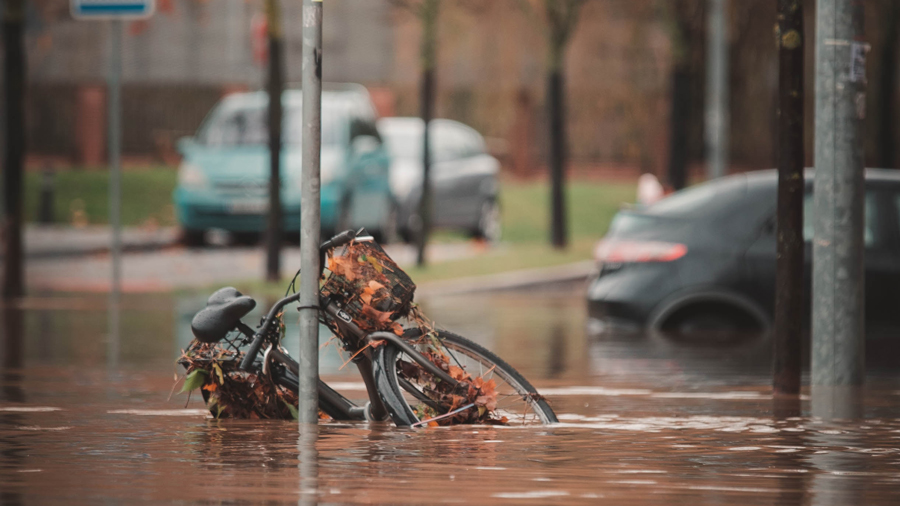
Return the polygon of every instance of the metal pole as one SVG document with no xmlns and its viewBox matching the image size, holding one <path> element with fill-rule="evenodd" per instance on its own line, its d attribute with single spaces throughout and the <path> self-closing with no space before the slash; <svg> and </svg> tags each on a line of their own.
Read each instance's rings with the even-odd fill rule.
<svg viewBox="0 0 900 506">
<path fill-rule="evenodd" d="M 779 54 L 778 153 L 777 254 L 774 342 L 774 369 L 773 386 L 776 394 L 799 395 L 801 379 L 801 337 L 803 306 L 803 271 L 804 257 L 803 224 L 804 172 L 804 36 L 802 0 L 779 0 L 777 20 Z"/>
<path fill-rule="evenodd" d="M 728 162 L 729 129 L 728 86 L 727 78 L 729 74 L 727 21 L 725 15 L 727 0 L 708 0 L 707 80 L 705 124 L 705 138 L 707 154 L 707 170 L 709 180 L 726 175 Z"/>
<path fill-rule="evenodd" d="M 120 87 L 122 58 L 121 54 L 122 38 L 122 20 L 113 18 L 110 25 L 110 58 L 108 80 L 108 153 L 110 170 L 109 181 L 109 216 L 111 231 L 111 278 L 108 317 L 108 363 L 114 367 L 118 359 L 119 315 L 119 308 L 121 285 L 121 224 L 120 220 L 121 204 L 121 168 L 120 163 L 121 141 L 121 118 Z"/>
<path fill-rule="evenodd" d="M 318 303 L 318 282 L 320 231 L 320 160 L 321 138 L 322 14 L 322 0 L 304 0 L 302 11 L 302 107 L 303 121 L 302 144 L 301 207 L 301 242 L 300 327 L 299 421 L 301 425 L 318 423 L 318 314 L 315 307 Z"/>
<path fill-rule="evenodd" d="M 298 463 L 300 478 L 300 498 L 298 502 L 299 506 L 316 506 L 319 504 L 318 497 L 318 458 L 317 443 L 319 427 L 315 425 L 301 425 L 299 432 L 298 443 Z"/>
<path fill-rule="evenodd" d="M 863 130 L 865 110 L 865 57 L 867 46 L 863 41 L 863 3 L 856 0 L 818 0 L 816 19 L 815 146 L 815 235 L 813 243 L 812 352 L 812 393 L 814 414 L 827 417 L 844 410 L 843 401 L 855 398 L 852 390 L 864 382 L 864 254 L 863 245 L 864 210 L 864 183 Z"/>
</svg>

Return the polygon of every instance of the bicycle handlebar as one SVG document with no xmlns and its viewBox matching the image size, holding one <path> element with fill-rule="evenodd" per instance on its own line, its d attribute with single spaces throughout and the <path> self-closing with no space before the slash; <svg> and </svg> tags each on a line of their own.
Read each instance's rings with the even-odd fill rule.
<svg viewBox="0 0 900 506">
<path fill-rule="evenodd" d="M 263 344 L 269 327 L 282 307 L 299 299 L 299 294 L 294 294 L 277 302 L 270 310 L 263 324 L 254 336 L 252 341 L 239 366 L 241 370 L 248 371 L 251 367 Z M 342 246 L 353 240 L 356 236 L 355 230 L 346 230 L 323 242 L 320 246 L 320 253 L 323 254 L 330 249 Z M 324 264 L 324 256 L 321 256 L 320 265 L 320 274 Z"/>
<path fill-rule="evenodd" d="M 320 247 L 320 253 L 323 253 L 330 249 L 342 246 L 353 240 L 356 236 L 356 232 L 353 230 L 346 230 L 338 234 L 322 243 Z"/>
</svg>

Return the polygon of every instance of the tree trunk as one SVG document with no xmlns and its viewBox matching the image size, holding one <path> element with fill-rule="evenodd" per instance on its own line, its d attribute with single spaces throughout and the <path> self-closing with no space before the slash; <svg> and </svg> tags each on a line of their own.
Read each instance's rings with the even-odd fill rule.
<svg viewBox="0 0 900 506">
<path fill-rule="evenodd" d="M 900 16 L 900 7 L 895 0 L 880 4 L 885 11 L 882 18 L 883 24 L 882 54 L 880 65 L 880 77 L 877 90 L 881 99 L 877 101 L 880 112 L 878 116 L 877 141 L 877 166 L 884 168 L 894 168 L 896 161 L 895 137 L 896 91 L 896 78 L 897 42 L 898 34 L 897 23 Z"/>
<path fill-rule="evenodd" d="M 267 260 L 266 265 L 266 280 L 271 281 L 280 281 L 280 253 L 283 234 L 282 225 L 282 209 L 280 195 L 280 160 L 282 136 L 282 105 L 281 100 L 283 85 L 282 38 L 278 0 L 267 0 L 269 57 L 267 94 L 269 98 L 268 109 L 268 142 L 270 155 L 269 202 L 266 239 Z"/>
<path fill-rule="evenodd" d="M 549 121 L 549 164 L 551 184 L 551 243 L 555 248 L 563 249 L 567 246 L 568 240 L 565 194 L 564 188 L 565 180 L 566 148 L 564 80 L 561 65 L 550 70 L 547 82 L 547 101 Z"/>
<path fill-rule="evenodd" d="M 670 131 L 668 175 L 668 182 L 675 191 L 685 188 L 687 181 L 687 168 L 689 148 L 691 114 L 692 76 L 690 64 L 677 64 L 672 67 L 671 78 Z"/>
<path fill-rule="evenodd" d="M 430 122 L 433 116 L 434 88 L 434 69 L 424 69 L 422 76 L 420 112 L 424 127 L 422 143 L 423 147 L 422 152 L 423 173 L 421 197 L 419 205 L 420 229 L 417 239 L 417 266 L 424 266 L 426 262 L 426 247 L 432 223 L 433 199 L 433 190 L 431 182 L 431 157 L 430 134 Z"/>
<path fill-rule="evenodd" d="M 423 171 L 421 195 L 418 211 L 419 222 L 420 228 L 416 237 L 417 257 L 417 266 L 421 267 L 426 264 L 426 248 L 431 229 L 434 206 L 433 199 L 433 191 L 431 181 L 430 122 L 433 116 L 435 96 L 435 82 L 437 27 L 439 0 L 424 0 L 420 8 L 420 17 L 422 24 L 421 61 L 422 67 L 422 76 L 420 94 L 420 113 L 423 124 L 422 155 Z"/>
<path fill-rule="evenodd" d="M 23 161 L 25 145 L 24 104 L 25 82 L 25 57 L 23 41 L 24 10 L 25 4 L 24 0 L 5 0 L 3 7 L 4 80 L 5 84 L 4 96 L 6 115 L 5 132 L 4 189 L 4 204 L 2 228 L 3 254 L 4 261 L 2 294 L 3 300 L 12 300 L 24 295 L 22 228 Z"/>
<path fill-rule="evenodd" d="M 798 395 L 800 390 L 801 370 L 801 337 L 803 306 L 804 243 L 803 239 L 804 159 L 804 37 L 802 0 L 778 0 L 779 85 L 778 94 L 778 154 L 777 247 L 774 343 L 774 376 L 773 383 L 776 394 Z"/>
</svg>

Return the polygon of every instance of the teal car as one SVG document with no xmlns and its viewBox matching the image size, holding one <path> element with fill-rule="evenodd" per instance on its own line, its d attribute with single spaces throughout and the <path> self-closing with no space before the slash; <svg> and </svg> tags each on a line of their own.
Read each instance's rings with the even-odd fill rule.
<svg viewBox="0 0 900 506">
<path fill-rule="evenodd" d="M 206 231 L 213 229 L 225 230 L 237 237 L 256 237 L 265 230 L 268 210 L 269 157 L 266 122 L 268 97 L 264 91 L 227 95 L 210 112 L 195 136 L 180 140 L 179 149 L 183 158 L 173 196 L 177 218 L 182 227 L 186 244 L 203 244 Z M 322 92 L 321 223 L 323 237 L 343 229 L 365 227 L 385 241 L 392 236 L 396 227 L 396 207 L 389 184 L 389 156 L 376 127 L 376 115 L 367 91 L 362 86 L 345 85 L 327 88 Z M 285 90 L 282 98 L 284 117 L 281 162 L 281 193 L 284 232 L 298 234 L 300 227 L 302 94 L 300 90 Z"/>
</svg>

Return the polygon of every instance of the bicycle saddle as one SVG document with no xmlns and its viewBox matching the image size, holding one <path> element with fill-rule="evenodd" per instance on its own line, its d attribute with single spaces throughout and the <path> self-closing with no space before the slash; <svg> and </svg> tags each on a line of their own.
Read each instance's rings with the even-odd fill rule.
<svg viewBox="0 0 900 506">
<path fill-rule="evenodd" d="M 223 339 L 229 331 L 233 330 L 244 316 L 248 314 L 256 305 L 256 301 L 252 298 L 244 295 L 232 287 L 226 287 L 218 290 L 209 297 L 206 307 L 199 311 L 193 318 L 191 324 L 191 329 L 196 339 L 205 343 L 214 343 Z"/>
</svg>

